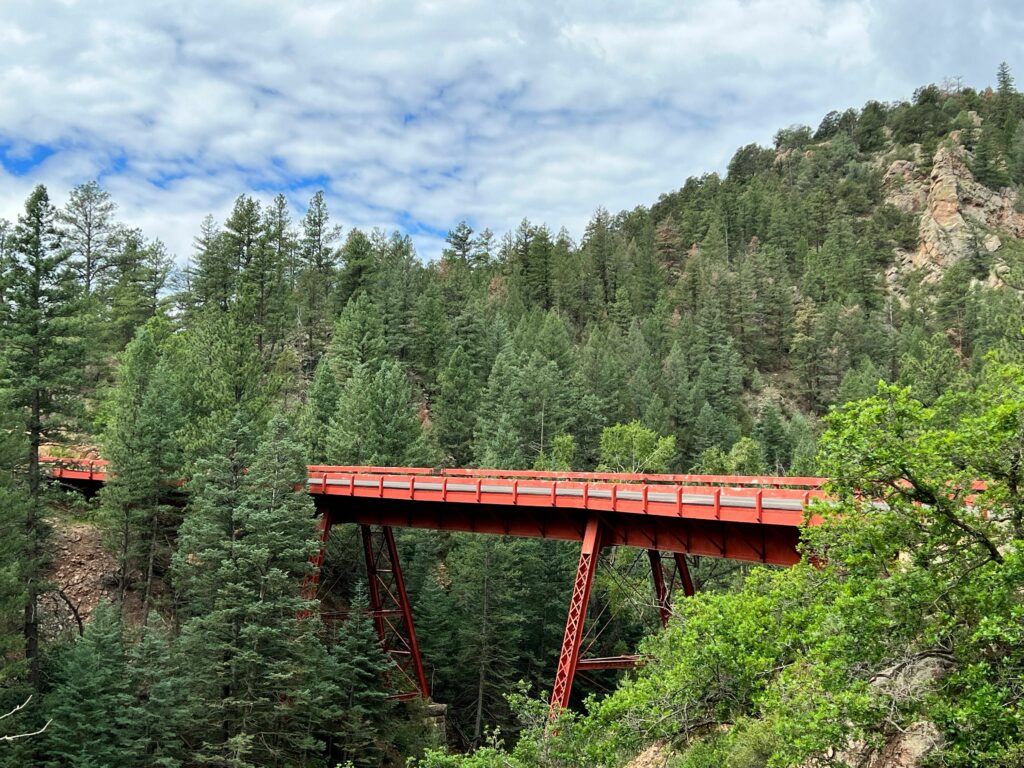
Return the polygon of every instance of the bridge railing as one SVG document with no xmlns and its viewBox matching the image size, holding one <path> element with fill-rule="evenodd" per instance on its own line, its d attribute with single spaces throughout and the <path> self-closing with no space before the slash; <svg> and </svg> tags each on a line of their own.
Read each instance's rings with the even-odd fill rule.
<svg viewBox="0 0 1024 768">
<path fill-rule="evenodd" d="M 627 484 L 632 483 L 698 486 L 715 486 L 800 489 L 817 490 L 824 487 L 827 478 L 724 475 L 625 473 L 613 472 L 570 472 L 519 470 L 366 466 L 336 465 L 310 465 L 309 470 L 310 477 L 326 473 L 333 475 L 358 474 L 482 478 L 557 481 L 601 482 Z"/>
</svg>

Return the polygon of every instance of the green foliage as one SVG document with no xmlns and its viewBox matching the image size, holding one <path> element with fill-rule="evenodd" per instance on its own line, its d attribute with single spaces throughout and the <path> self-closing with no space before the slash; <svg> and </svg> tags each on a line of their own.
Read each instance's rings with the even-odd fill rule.
<svg viewBox="0 0 1024 768">
<path fill-rule="evenodd" d="M 675 436 L 663 437 L 648 429 L 639 422 L 635 421 L 604 428 L 601 437 L 601 462 L 597 471 L 637 473 L 661 473 L 666 472 L 675 454 Z"/>
<path fill-rule="evenodd" d="M 287 765 L 319 754 L 324 746 L 319 737 L 339 714 L 337 681 L 319 675 L 326 664 L 326 652 L 316 634 L 317 622 L 305 612 L 313 606 L 299 594 L 316 543 L 310 499 L 303 490 L 305 471 L 301 449 L 291 438 L 292 427 L 284 417 L 275 417 L 251 459 L 239 449 L 248 441 L 238 420 L 233 422 L 217 451 L 197 473 L 191 504 L 183 523 L 174 572 L 179 589 L 189 602 L 176 647 L 179 683 L 187 691 L 191 706 L 205 715 L 180 734 L 186 750 L 198 762 L 217 765 Z M 291 721 L 298 727 L 281 727 Z"/>
<path fill-rule="evenodd" d="M 407 535 L 400 543 L 437 697 L 450 703 L 453 741 L 483 746 L 469 765 L 615 765 L 659 734 L 679 745 L 685 765 L 798 765 L 853 738 L 881 740 L 921 716 L 938 723 L 948 738 L 944 764 L 960 766 L 1019 762 L 1019 721 L 995 714 L 1015 705 L 1020 673 L 1018 442 L 1023 315 L 1020 241 L 1001 230 L 999 251 L 984 249 L 985 227 L 971 225 L 966 257 L 936 280 L 905 273 L 895 257 L 918 247 L 918 216 L 885 201 L 901 182 L 882 171 L 901 159 L 916 181 L 926 177 L 939 144 L 964 155 L 980 181 L 995 188 L 1022 183 L 1024 104 L 1005 65 L 993 94 L 924 86 L 908 101 L 827 114 L 816 131 L 800 125 L 778 132 L 775 148 L 741 147 L 726 174 L 694 177 L 650 206 L 613 214 L 598 208 L 578 243 L 564 230 L 526 221 L 501 239 L 463 223 L 450 230 L 440 259 L 423 263 L 405 234 L 339 230 L 320 192 L 293 223 L 287 199 L 240 196 L 225 220 L 202 223 L 190 266 L 175 272 L 162 245 L 118 224 L 113 199 L 96 182 L 79 185 L 59 214 L 38 187 L 17 224 L 0 223 L 0 713 L 49 684 L 86 691 L 91 682 L 63 664 L 78 653 L 96 678 L 121 673 L 110 689 L 134 719 L 118 735 L 125 765 L 394 763 L 418 740 L 417 713 L 383 702 L 382 658 L 371 627 L 357 611 L 330 632 L 296 619 L 309 604 L 299 596 L 312 537 L 308 504 L 291 490 L 305 461 L 586 470 L 830 474 L 836 481 L 838 517 L 808 532 L 806 546 L 821 567 L 800 566 L 785 574 L 758 572 L 736 591 L 686 602 L 681 623 L 646 643 L 656 659 L 583 717 L 567 714 L 552 733 L 542 700 L 507 694 L 520 677 L 536 687 L 550 684 L 576 552 L 556 542 Z M 116 598 L 148 615 L 144 627 L 107 628 L 104 648 L 89 636 L 69 647 L 39 636 L 33 617 L 44 582 L 44 517 L 58 515 L 44 496 L 36 459 L 46 442 L 99 443 L 115 470 L 98 515 L 117 566 Z M 642 584 L 621 557 L 595 585 L 594 603 L 614 618 L 593 651 L 631 653 L 646 625 L 622 607 Z M 942 661 L 943 683 L 898 701 L 877 680 L 878 673 L 922 656 Z M 190 477 L 184 521 L 166 483 Z M 345 560 L 335 600 L 349 605 L 355 572 Z M 299 412 L 300 450 L 274 413 Z M 26 743 L 5 762 L 40 762 Z M 819 455 L 817 417 L 832 411 Z M 427 764 L 459 764 L 455 757 L 431 754 Z"/>
<path fill-rule="evenodd" d="M 81 639 L 65 651 L 59 661 L 54 687 L 48 698 L 48 714 L 52 720 L 44 736 L 45 743 L 41 751 L 47 756 L 44 765 L 59 767 L 66 766 L 143 765 L 144 753 L 138 740 L 135 720 L 141 708 L 133 695 L 128 675 L 121 616 L 113 606 L 101 605 L 92 616 L 88 630 Z"/>
<path fill-rule="evenodd" d="M 103 522 L 114 551 L 118 553 L 118 599 L 123 600 L 130 583 L 137 578 L 143 582 L 142 603 L 148 610 L 156 568 L 165 569 L 169 554 L 166 542 L 178 525 L 174 508 L 166 503 L 167 488 L 183 474 L 183 456 L 177 436 L 183 427 L 183 408 L 174 396 L 169 368 L 174 363 L 163 355 L 171 328 L 165 319 L 156 319 L 141 328 L 120 359 L 119 384 L 113 391 L 109 408 L 109 420 L 103 440 L 103 452 L 110 463 L 112 477 L 102 491 Z"/>
<path fill-rule="evenodd" d="M 854 742 L 880 746 L 923 718 L 941 726 L 946 744 L 932 757 L 949 766 L 1011 765 L 1024 744 L 1024 732 L 1012 702 L 1024 665 L 1021 650 L 1021 519 L 1016 460 L 1024 397 L 1024 368 L 992 361 L 986 367 L 976 392 L 946 394 L 931 409 L 911 396 L 910 390 L 881 384 L 876 395 L 833 412 L 823 437 L 821 467 L 830 475 L 834 502 L 816 508 L 825 520 L 805 530 L 806 561 L 785 571 L 755 569 L 737 592 L 701 593 L 678 604 L 679 619 L 664 632 L 647 639 L 642 650 L 653 660 L 606 698 L 589 700 L 589 713 L 560 729 L 568 760 L 533 763 L 541 765 L 615 766 L 659 739 L 679 745 L 678 765 L 796 766 L 834 753 Z M 478 765 L 515 764 L 538 737 L 526 734 L 512 752 L 481 753 Z M 987 483 L 982 491 L 972 485 L 980 478 Z"/>
<path fill-rule="evenodd" d="M 364 366 L 357 367 L 342 389 L 335 412 L 331 419 L 327 437 L 328 456 L 331 463 L 376 466 L 426 466 L 433 463 L 435 451 L 420 420 L 418 405 L 404 370 L 396 362 L 386 362 L 373 374 Z"/>
<path fill-rule="evenodd" d="M 382 684 L 382 676 L 392 663 L 384 654 L 370 618 L 360 610 L 354 608 L 339 628 L 335 641 L 330 647 L 326 674 L 338 687 L 340 714 L 339 720 L 334 726 L 341 758 L 349 760 L 356 766 L 377 766 L 389 750 L 390 735 L 387 731 L 393 706 Z M 353 607 L 366 605 L 368 601 L 365 589 L 361 583 L 351 599 Z"/>
</svg>

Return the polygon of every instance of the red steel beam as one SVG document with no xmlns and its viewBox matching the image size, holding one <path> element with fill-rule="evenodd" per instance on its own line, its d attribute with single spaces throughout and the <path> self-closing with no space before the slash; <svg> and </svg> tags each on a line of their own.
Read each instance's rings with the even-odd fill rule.
<svg viewBox="0 0 1024 768">
<path fill-rule="evenodd" d="M 413 694 L 429 699 L 429 693 L 407 593 L 392 529 L 385 526 L 376 531 L 369 525 L 362 525 L 361 530 L 367 573 L 370 606 L 375 628 L 383 648 L 414 690 Z M 408 694 L 400 693 L 396 698 L 408 698 Z"/>
<path fill-rule="evenodd" d="M 623 655 L 612 657 L 598 657 L 586 659 L 579 659 L 576 666 L 577 671 L 584 671 L 614 669 L 634 669 L 641 666 L 645 663 L 645 659 L 638 655 Z"/>
<path fill-rule="evenodd" d="M 651 566 L 652 578 L 656 601 L 662 626 L 667 627 L 672 612 L 671 607 L 671 594 L 670 587 L 666 585 L 660 552 L 656 549 L 647 549 L 648 555 Z"/>
<path fill-rule="evenodd" d="M 564 508 L 544 509 L 477 504 L 463 504 L 422 501 L 384 502 L 377 500 L 331 496 L 316 498 L 320 511 L 332 515 L 335 523 L 350 523 L 552 539 L 570 541 L 583 541 L 589 515 L 581 510 Z M 603 545 L 632 547 L 785 566 L 799 562 L 798 544 L 799 528 L 789 526 L 636 515 L 627 513 L 597 514 L 604 526 Z"/>
<path fill-rule="evenodd" d="M 677 572 L 680 577 L 685 597 L 691 597 L 695 595 L 695 590 L 685 554 L 677 552 L 674 555 Z"/>
<path fill-rule="evenodd" d="M 573 680 L 577 670 L 586 615 L 590 594 L 602 544 L 602 524 L 596 516 L 591 516 L 587 522 L 583 538 L 575 581 L 571 596 L 564 637 L 550 703 L 550 711 L 553 716 L 568 706 Z"/>
</svg>

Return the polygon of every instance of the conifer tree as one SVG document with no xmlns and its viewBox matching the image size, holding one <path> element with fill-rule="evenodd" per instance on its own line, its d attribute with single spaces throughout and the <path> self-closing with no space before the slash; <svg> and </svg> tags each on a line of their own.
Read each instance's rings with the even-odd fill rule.
<svg viewBox="0 0 1024 768">
<path fill-rule="evenodd" d="M 340 713 L 334 736 L 335 753 L 343 761 L 348 760 L 355 766 L 370 768 L 378 766 L 389 749 L 389 735 L 387 727 L 393 716 L 393 705 L 383 684 L 384 676 L 392 670 L 393 663 L 382 650 L 380 642 L 369 616 L 361 608 L 369 603 L 365 585 L 360 582 L 353 593 L 349 614 L 339 627 L 329 651 L 328 676 L 338 688 Z"/>
<path fill-rule="evenodd" d="M 791 447 L 780 409 L 777 403 L 771 402 L 763 409 L 755 430 L 756 437 L 760 447 L 764 462 L 770 472 L 780 475 L 784 474 L 788 468 L 790 463 Z"/>
<path fill-rule="evenodd" d="M 298 321 L 302 330 L 303 346 L 302 362 L 304 370 L 311 371 L 325 350 L 328 341 L 331 300 L 337 277 L 337 253 L 334 245 L 340 234 L 338 228 L 331 226 L 329 213 L 323 192 L 319 190 L 311 200 L 302 223 L 302 231 L 298 251 Z"/>
<path fill-rule="evenodd" d="M 135 709 L 135 718 L 132 727 L 137 735 L 140 753 L 146 756 L 147 764 L 169 768 L 180 765 L 188 756 L 186 749 L 187 739 L 195 723 L 203 719 L 202 702 L 191 700 L 188 685 L 189 667 L 175 651 L 174 637 L 157 612 L 151 612 L 136 641 L 127 649 L 129 678 L 132 692 L 138 704 Z"/>
<path fill-rule="evenodd" d="M 359 365 L 366 366 L 370 372 L 375 372 L 387 355 L 387 346 L 383 319 L 379 307 L 367 293 L 361 293 L 346 304 L 337 321 L 329 347 L 330 357 L 335 374 L 341 383 L 345 382 Z"/>
<path fill-rule="evenodd" d="M 418 401 L 403 369 L 398 363 L 388 361 L 373 374 L 364 366 L 358 366 L 341 391 L 336 411 L 331 420 L 327 438 L 327 446 L 331 463 L 383 466 L 425 466 L 433 463 L 435 453 L 419 417 Z"/>
<path fill-rule="evenodd" d="M 109 260 L 109 266 L 99 282 L 105 304 L 100 314 L 107 323 L 106 348 L 119 352 L 128 344 L 138 327 L 157 314 L 161 303 L 161 293 L 167 282 L 172 266 L 171 259 L 161 241 L 147 241 L 140 231 L 122 228 L 117 235 L 117 246 Z"/>
<path fill-rule="evenodd" d="M 216 308 L 226 312 L 233 298 L 237 276 L 224 240 L 223 233 L 210 214 L 201 223 L 199 235 L 194 238 L 194 267 L 190 267 L 191 275 L 188 295 L 185 302 L 188 307 Z"/>
<path fill-rule="evenodd" d="M 115 249 L 115 239 L 116 223 L 114 219 L 117 207 L 108 191 L 104 190 L 95 180 L 74 187 L 65 208 L 59 212 L 57 217 L 61 227 L 63 244 L 70 256 L 70 263 L 80 281 L 85 294 L 91 294 L 110 265 Z"/>
<path fill-rule="evenodd" d="M 373 244 L 368 236 L 359 229 L 352 229 L 341 249 L 341 259 L 342 265 L 338 278 L 338 290 L 337 303 L 342 306 L 351 300 L 366 293 L 370 288 L 375 275 L 377 263 Z"/>
<path fill-rule="evenodd" d="M 25 518 L 28 507 L 28 496 L 24 481 L 16 470 L 24 466 L 26 447 L 20 423 L 20 415 L 13 412 L 5 401 L 4 393 L 0 393 L 0 691 L 12 692 L 16 698 L 22 693 L 15 684 L 24 674 L 24 658 L 23 614 L 27 592 L 23 575 L 25 547 Z M 18 702 L 10 703 L 6 695 L 0 695 L 0 709 L 7 713 Z"/>
<path fill-rule="evenodd" d="M 342 389 L 334 369 L 332 358 L 329 354 L 322 357 L 318 363 L 307 393 L 307 400 L 302 411 L 302 418 L 300 426 L 309 462 L 315 464 L 321 464 L 328 461 L 327 438 L 331 419 L 336 410 Z"/>
<path fill-rule="evenodd" d="M 437 395 L 433 410 L 433 421 L 439 445 L 451 458 L 454 467 L 468 467 L 472 459 L 472 441 L 480 392 L 469 357 L 460 345 L 453 353 L 446 368 L 439 374 Z"/>
<path fill-rule="evenodd" d="M 144 765 L 138 729 L 139 705 L 133 696 L 128 675 L 120 611 L 110 605 L 101 605 L 93 612 L 85 635 L 61 654 L 55 684 L 47 699 L 50 724 L 45 734 L 46 765 L 61 768 L 65 766 L 140 766 Z"/>
<path fill-rule="evenodd" d="M 317 621 L 302 617 L 311 604 L 301 596 L 302 582 L 310 567 L 308 560 L 317 547 L 311 502 L 304 488 L 306 472 L 300 446 L 291 439 L 292 427 L 284 417 L 274 416 L 250 463 L 238 447 L 248 441 L 236 418 L 215 455 L 197 468 L 192 500 L 184 522 L 176 562 L 176 582 L 190 603 L 177 645 L 190 698 L 204 708 L 204 717 L 187 737 L 195 763 L 231 766 L 293 765 L 323 752 L 315 712 L 330 716 L 337 688 L 316 676 L 325 663 L 325 651 L 316 636 Z"/>
<path fill-rule="evenodd" d="M 145 608 L 150 608 L 151 588 L 157 564 L 166 557 L 166 541 L 172 538 L 178 520 L 165 499 L 174 481 L 182 476 L 184 461 L 177 434 L 183 426 L 183 411 L 176 398 L 169 369 L 174 362 L 163 357 L 163 348 L 171 331 L 170 324 L 161 318 L 152 321 L 142 328 L 121 357 L 118 383 L 111 398 L 109 423 L 103 441 L 104 454 L 111 463 L 111 476 L 102 491 L 104 518 L 118 556 L 118 599 L 123 601 L 127 588 L 137 573 L 142 580 L 142 601 Z"/>
<path fill-rule="evenodd" d="M 74 400 L 81 375 L 82 343 L 77 289 L 66 249 L 62 249 L 56 223 L 56 213 L 42 184 L 31 192 L 13 233 L 11 257 L 5 266 L 3 300 L 0 304 L 0 363 L 3 367 L 0 385 L 7 391 L 9 406 L 22 416 L 23 431 L 28 438 L 26 457 L 29 501 L 26 510 L 22 577 L 27 585 L 24 617 L 25 656 L 30 664 L 30 680 L 38 682 L 39 629 L 38 597 L 43 587 L 41 565 L 44 548 L 43 489 L 39 458 L 42 442 L 59 438 L 68 416 L 76 410 Z"/>
</svg>

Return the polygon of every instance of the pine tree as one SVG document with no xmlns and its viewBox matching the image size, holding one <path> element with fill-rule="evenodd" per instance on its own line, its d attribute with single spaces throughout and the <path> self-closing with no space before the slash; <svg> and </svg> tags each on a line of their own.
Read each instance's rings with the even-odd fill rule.
<svg viewBox="0 0 1024 768">
<path fill-rule="evenodd" d="M 45 735 L 45 765 L 60 768 L 64 766 L 140 766 L 145 765 L 138 728 L 140 706 L 133 696 L 128 676 L 120 611 L 109 605 L 101 605 L 93 612 L 85 635 L 60 656 L 54 687 L 47 698 L 47 713 L 51 721 Z"/>
<path fill-rule="evenodd" d="M 261 215 L 259 205 L 246 205 L 226 222 L 228 240 L 243 254 L 244 264 L 239 276 L 238 295 L 238 313 L 254 331 L 257 353 L 270 360 L 281 350 L 288 331 L 288 324 L 293 316 L 291 295 L 288 283 L 288 263 L 287 242 L 281 242 L 287 236 L 280 231 L 282 226 L 280 208 L 269 209 Z"/>
<path fill-rule="evenodd" d="M 325 744 L 317 737 L 316 712 L 329 716 L 339 691 L 316 676 L 325 663 L 325 651 L 316 636 L 317 621 L 302 617 L 311 604 L 301 596 L 301 585 L 309 569 L 309 558 L 317 547 L 311 501 L 303 488 L 306 474 L 300 446 L 291 439 L 292 425 L 278 415 L 270 423 L 250 463 L 238 448 L 247 442 L 244 430 L 236 418 L 215 455 L 197 468 L 192 495 L 175 558 L 176 584 L 190 603 L 177 645 L 189 696 L 206 714 L 187 737 L 194 762 L 235 767 L 297 764 L 321 753 Z"/>
<path fill-rule="evenodd" d="M 761 450 L 765 464 L 770 472 L 780 475 L 785 473 L 790 464 L 792 450 L 780 409 L 777 403 L 771 402 L 764 408 L 754 431 Z"/>
<path fill-rule="evenodd" d="M 23 467 L 27 451 L 18 413 L 14 413 L 6 402 L 5 393 L 0 392 L 0 692 L 13 692 L 15 698 L 23 693 L 15 684 L 25 672 L 22 654 L 24 647 L 23 623 L 22 619 L 26 598 L 26 583 L 22 572 L 25 565 L 25 519 L 29 501 L 24 481 L 17 470 Z M 0 695 L 0 709 L 7 713 L 13 705 L 4 695 Z"/>
<path fill-rule="evenodd" d="M 366 586 L 360 582 L 354 591 L 348 616 L 338 628 L 335 640 L 330 649 L 326 676 L 337 686 L 339 693 L 340 716 L 333 738 L 334 750 L 342 761 L 349 760 L 353 766 L 379 766 L 389 747 L 390 736 L 387 727 L 393 716 L 393 707 L 383 683 L 384 676 L 392 670 L 393 663 L 383 651 L 372 622 L 362 607 L 368 604 Z"/>
<path fill-rule="evenodd" d="M 302 412 L 301 430 L 306 448 L 308 460 L 314 464 L 321 464 L 328 461 L 327 438 L 331 419 L 337 407 L 342 388 L 334 369 L 332 358 L 329 353 L 320 359 L 307 393 L 307 401 Z"/>
<path fill-rule="evenodd" d="M 450 583 L 446 602 L 452 614 L 454 634 L 453 655 L 447 659 L 434 659 L 439 668 L 439 677 L 447 684 L 435 694 L 449 702 L 455 716 L 467 729 L 466 736 L 471 744 L 479 744 L 486 724 L 508 717 L 505 695 L 515 681 L 522 659 L 522 647 L 526 628 L 522 606 L 527 597 L 522 577 L 522 559 L 514 541 L 504 537 L 470 536 L 461 538 L 444 562 Z"/>
<path fill-rule="evenodd" d="M 110 266 L 114 252 L 116 225 L 114 218 L 117 207 L 110 194 L 94 180 L 74 187 L 64 209 L 58 213 L 58 220 L 61 226 L 63 244 L 70 256 L 70 262 L 86 294 L 92 293 L 103 274 Z"/>
<path fill-rule="evenodd" d="M 716 411 L 709 403 L 704 401 L 698 413 L 693 427 L 692 454 L 698 456 L 708 449 L 714 447 L 724 450 L 730 447 L 738 437 L 735 422 L 726 415 Z"/>
<path fill-rule="evenodd" d="M 150 606 L 151 589 L 157 565 L 167 556 L 164 542 L 173 537 L 177 519 L 166 499 L 168 491 L 183 472 L 183 456 L 177 436 L 183 425 L 183 411 L 171 383 L 170 367 L 174 362 L 163 357 L 163 348 L 171 331 L 169 322 L 158 318 L 142 328 L 120 358 L 118 384 L 111 397 L 109 423 L 103 439 L 103 453 L 111 463 L 111 476 L 102 491 L 103 515 L 109 537 L 116 541 L 114 549 L 118 554 L 118 600 L 123 601 L 127 589 L 138 573 L 142 581 L 142 603 L 147 610 Z"/>
<path fill-rule="evenodd" d="M 372 242 L 361 230 L 353 229 L 349 234 L 341 250 L 342 267 L 338 279 L 338 303 L 342 305 L 363 294 L 370 288 L 376 271 L 377 263 Z"/>
<path fill-rule="evenodd" d="M 1009 175 L 1013 182 L 1019 186 L 1024 184 L 1024 123 L 1020 123 L 1016 128 L 1010 141 L 1009 148 L 1007 154 L 1007 168 Z"/>
<path fill-rule="evenodd" d="M 29 500 L 25 520 L 26 533 L 22 575 L 27 585 L 24 632 L 26 657 L 29 661 L 31 682 L 38 682 L 39 628 L 38 596 L 42 587 L 41 561 L 44 550 L 45 528 L 41 520 L 43 488 L 39 460 L 42 441 L 58 439 L 69 415 L 75 411 L 74 397 L 81 378 L 80 365 L 83 347 L 77 300 L 78 295 L 67 251 L 62 248 L 55 223 L 56 213 L 42 184 L 30 194 L 14 231 L 11 253 L 4 278 L 4 300 L 0 305 L 0 348 L 4 367 L 0 384 L 8 393 L 10 406 L 23 414 L 23 432 L 28 435 L 27 466 Z"/>
<path fill-rule="evenodd" d="M 361 293 L 347 304 L 338 319 L 329 347 L 329 352 L 335 374 L 341 382 L 346 381 L 359 366 L 365 366 L 372 372 L 376 371 L 384 360 L 387 352 L 384 324 L 379 307 L 367 293 Z"/>
<path fill-rule="evenodd" d="M 517 354 L 509 344 L 501 350 L 495 360 L 488 378 L 486 389 L 482 396 L 474 432 L 473 454 L 477 466 L 496 468 L 522 468 L 526 460 L 522 447 L 523 437 L 520 430 L 524 409 L 517 379 Z"/>
<path fill-rule="evenodd" d="M 208 215 L 202 222 L 199 235 L 194 239 L 194 259 L 195 265 L 191 270 L 189 294 L 184 301 L 189 308 L 216 308 L 226 312 L 230 306 L 234 296 L 237 273 L 225 244 L 224 236 L 212 216 Z"/>
<path fill-rule="evenodd" d="M 132 338 L 136 330 L 159 311 L 162 293 L 171 271 L 172 261 L 161 241 L 147 241 L 139 230 L 131 230 L 122 228 L 117 235 L 117 246 L 109 260 L 109 267 L 101 277 L 100 288 L 104 304 L 101 314 L 107 327 L 105 348 L 118 352 L 122 350 Z"/>
<path fill-rule="evenodd" d="M 327 446 L 331 463 L 377 466 L 423 466 L 432 464 L 435 454 L 419 417 L 418 404 L 405 372 L 399 364 L 388 361 L 373 374 L 364 366 L 359 366 L 345 384 L 339 398 L 337 409 L 331 420 L 327 438 Z"/>
<path fill-rule="evenodd" d="M 990 122 L 986 122 L 982 127 L 981 136 L 976 145 L 973 160 L 971 164 L 971 172 L 978 181 L 993 190 L 997 190 L 1009 185 L 1010 179 L 1000 162 L 997 131 L 999 127 Z"/>
<path fill-rule="evenodd" d="M 446 368 L 439 374 L 437 395 L 433 410 L 433 421 L 438 443 L 451 458 L 454 467 L 468 467 L 472 460 L 472 450 L 473 432 L 480 392 L 478 383 L 474 375 L 469 357 L 460 345 L 453 353 Z"/>
<path fill-rule="evenodd" d="M 128 673 L 132 692 L 138 703 L 132 728 L 138 735 L 140 753 L 146 756 L 147 765 L 176 768 L 188 757 L 186 746 L 192 727 L 203 719 L 202 702 L 193 701 L 189 696 L 188 686 L 189 664 L 176 653 L 173 637 L 157 612 L 151 612 L 139 638 L 128 649 Z"/>
<path fill-rule="evenodd" d="M 339 229 L 330 225 L 330 216 L 323 193 L 319 190 L 311 200 L 304 218 L 298 252 L 298 275 L 297 279 L 298 307 L 298 321 L 302 331 L 303 346 L 302 363 L 304 370 L 312 371 L 326 348 L 329 332 L 330 309 L 337 276 L 337 256 L 334 244 L 339 236 Z"/>
</svg>

